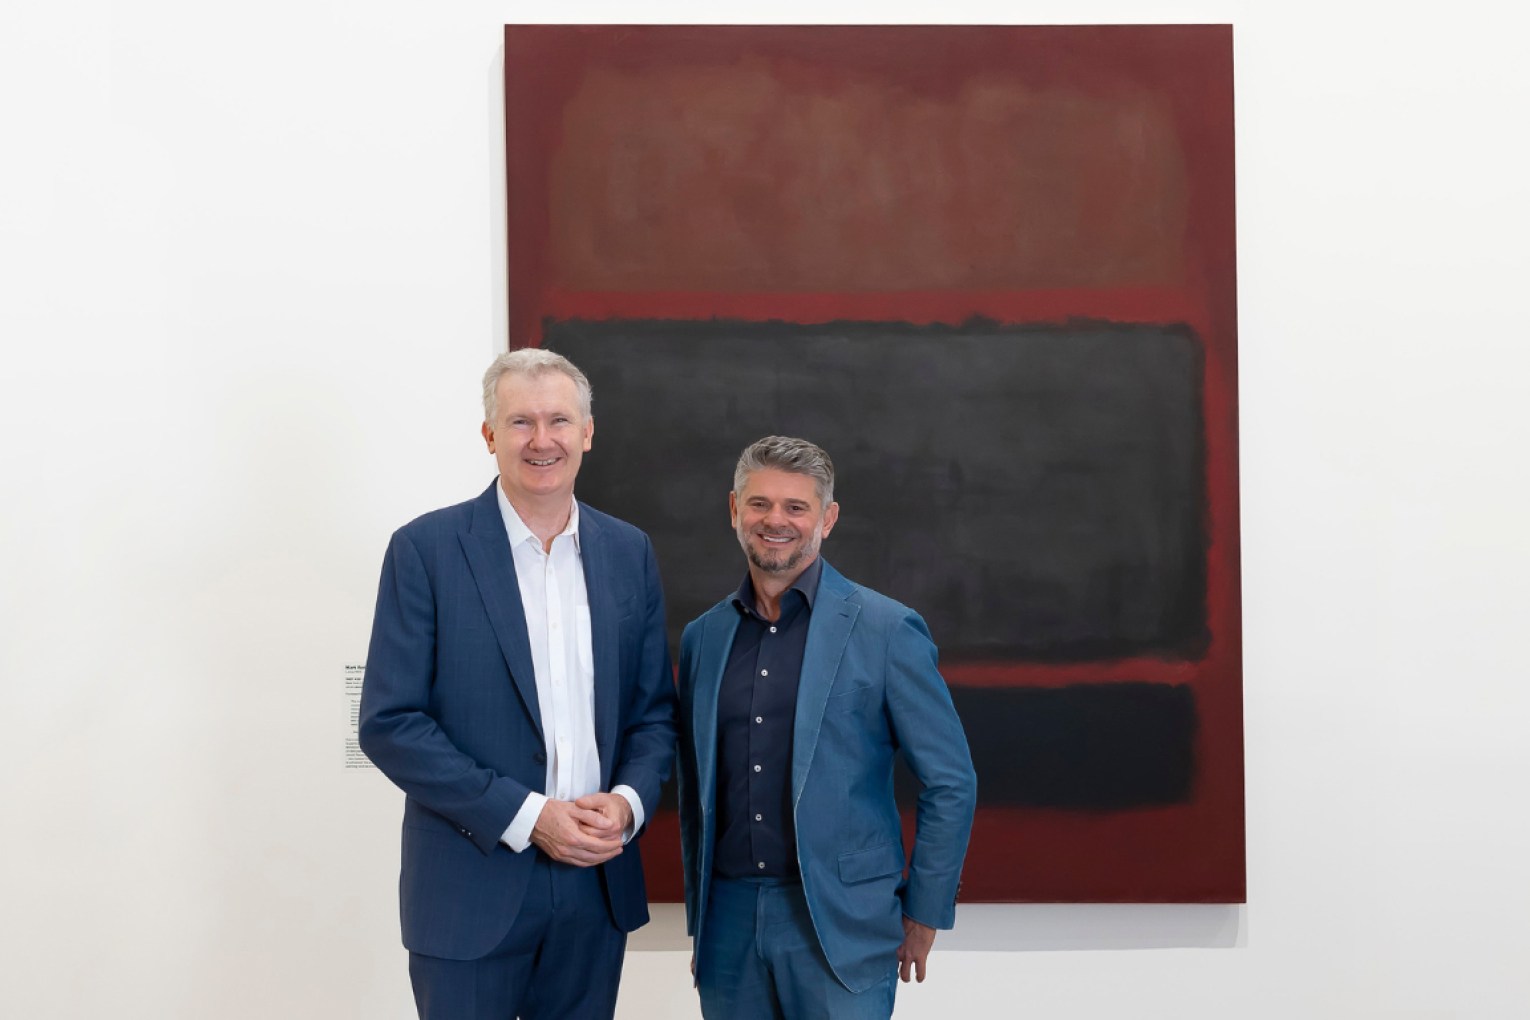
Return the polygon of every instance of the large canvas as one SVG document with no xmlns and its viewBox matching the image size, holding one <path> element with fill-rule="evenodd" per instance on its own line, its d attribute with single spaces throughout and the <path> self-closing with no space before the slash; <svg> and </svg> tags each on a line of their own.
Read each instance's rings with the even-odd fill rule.
<svg viewBox="0 0 1530 1020">
<path fill-rule="evenodd" d="M 643 527 L 654 539 L 664 576 L 672 632 L 738 585 L 744 565 L 726 517 L 732 462 L 744 444 L 766 433 L 801 435 L 823 445 L 837 461 L 842 518 L 824 553 L 841 571 L 918 609 L 929 622 L 977 763 L 981 800 L 961 896 L 970 901 L 1238 902 L 1245 897 L 1236 423 L 1236 331 L 1231 29 L 1225 26 L 999 27 L 506 27 L 509 315 L 512 342 L 560 349 L 589 373 L 596 393 L 596 443 L 579 479 L 579 496 Z M 663 811 L 644 840 L 653 897 L 680 898 L 677 821 Z"/>
</svg>

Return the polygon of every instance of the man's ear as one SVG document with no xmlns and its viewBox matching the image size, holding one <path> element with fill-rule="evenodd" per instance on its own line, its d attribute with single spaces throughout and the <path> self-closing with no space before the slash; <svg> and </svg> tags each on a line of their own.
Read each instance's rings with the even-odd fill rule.
<svg viewBox="0 0 1530 1020">
<path fill-rule="evenodd" d="M 831 502 L 825 512 L 822 530 L 822 537 L 827 538 L 830 532 L 835 525 L 839 515 L 839 506 L 837 502 Z"/>
</svg>

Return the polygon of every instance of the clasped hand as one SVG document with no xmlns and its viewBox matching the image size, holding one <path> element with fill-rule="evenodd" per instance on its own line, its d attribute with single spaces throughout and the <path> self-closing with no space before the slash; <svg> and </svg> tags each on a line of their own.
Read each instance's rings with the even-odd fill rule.
<svg viewBox="0 0 1530 1020">
<path fill-rule="evenodd" d="M 531 841 L 549 857 L 559 862 L 585 867 L 604 863 L 622 852 L 624 834 L 632 819 L 631 807 L 623 796 L 609 793 L 597 793 L 584 796 L 572 802 L 549 799 L 542 808 L 531 834 Z"/>
</svg>

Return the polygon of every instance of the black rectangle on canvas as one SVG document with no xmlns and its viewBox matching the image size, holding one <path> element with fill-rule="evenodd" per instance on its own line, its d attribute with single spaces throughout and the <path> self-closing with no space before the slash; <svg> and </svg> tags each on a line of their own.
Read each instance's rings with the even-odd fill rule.
<svg viewBox="0 0 1530 1020">
<path fill-rule="evenodd" d="M 1193 692 L 1186 685 L 1122 682 L 1047 688 L 952 688 L 952 694 L 972 750 L 983 805 L 997 807 L 1043 807 L 1082 810 L 1111 810 L 1189 802 L 1194 778 L 1197 717 Z M 896 770 L 899 801 L 907 807 L 915 802 L 918 789 L 906 768 Z"/>
<path fill-rule="evenodd" d="M 681 626 L 738 585 L 745 566 L 726 514 L 734 464 L 744 445 L 768 433 L 801 436 L 824 446 L 836 463 L 840 523 L 824 546 L 824 556 L 847 576 L 903 601 L 925 616 L 946 661 L 1080 661 L 1142 654 L 1193 658 L 1205 647 L 1207 550 L 1200 344 L 1188 327 L 1086 322 L 1038 326 L 770 322 L 613 320 L 546 322 L 544 345 L 569 356 L 593 381 L 596 433 L 577 485 L 580 498 L 632 522 L 651 534 L 660 557 L 674 639 Z"/>
</svg>

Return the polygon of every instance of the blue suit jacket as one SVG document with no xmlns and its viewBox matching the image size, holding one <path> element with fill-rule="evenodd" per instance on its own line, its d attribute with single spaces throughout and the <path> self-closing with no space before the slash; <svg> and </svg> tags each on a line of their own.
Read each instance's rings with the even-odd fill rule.
<svg viewBox="0 0 1530 1020">
<path fill-rule="evenodd" d="M 811 616 L 795 714 L 791 788 L 798 858 L 806 900 L 823 950 L 840 982 L 858 992 L 890 976 L 903 937 L 901 914 L 940 929 L 953 926 L 957 891 L 975 807 L 976 781 L 965 736 L 937 664 L 937 651 L 920 616 L 897 602 L 850 582 L 825 562 Z M 689 624 L 683 633 L 679 679 L 681 706 L 680 801 L 688 928 L 700 953 L 716 835 L 717 696 L 740 614 L 726 599 Z M 901 749 L 921 785 L 916 834 L 906 880 L 900 818 L 893 791 L 894 754 Z"/>
<path fill-rule="evenodd" d="M 532 661 L 512 552 L 493 485 L 475 500 L 425 515 L 395 532 L 384 560 L 358 724 L 362 748 L 377 767 L 405 791 L 400 888 L 403 942 L 412 951 L 447 959 L 477 959 L 493 949 L 508 931 L 522 902 L 536 851 L 515 853 L 498 841 L 530 791 L 545 792 L 546 754 Z M 637 792 L 651 819 L 675 752 L 674 693 L 659 574 L 651 544 L 642 531 L 580 503 L 579 541 L 589 599 L 594 663 L 594 717 L 603 791 L 624 783 Z M 636 841 L 602 867 L 613 920 L 628 932 L 649 920 L 641 864 Z"/>
</svg>

